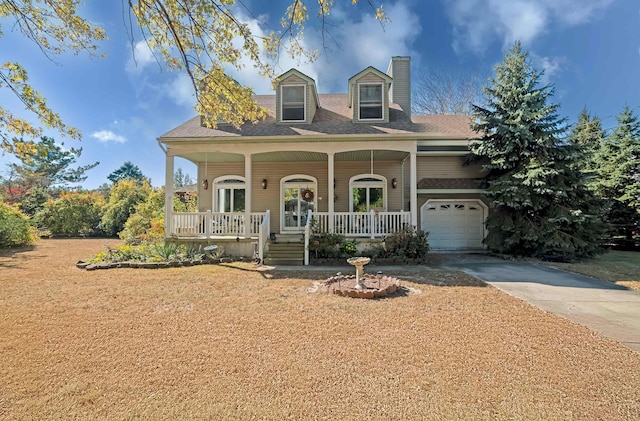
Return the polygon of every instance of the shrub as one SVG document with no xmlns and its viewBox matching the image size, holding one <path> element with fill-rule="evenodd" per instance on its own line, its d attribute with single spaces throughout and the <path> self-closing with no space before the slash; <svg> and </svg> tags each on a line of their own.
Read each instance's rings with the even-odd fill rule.
<svg viewBox="0 0 640 421">
<path fill-rule="evenodd" d="M 346 240 L 344 235 L 327 233 L 325 234 L 312 236 L 309 243 L 309 249 L 316 258 L 340 258 L 342 253 L 341 246 Z"/>
<path fill-rule="evenodd" d="M 59 199 L 55 200 L 48 200 L 43 209 L 36 214 L 35 220 L 38 226 L 49 230 L 52 234 L 65 236 L 92 235 L 99 233 L 99 225 L 101 220 L 103 207 L 105 203 L 103 197 L 98 193 L 85 193 L 69 192 L 67 193 L 62 193 Z"/>
<path fill-rule="evenodd" d="M 405 227 L 405 228 L 390 235 L 385 239 L 386 247 L 386 257 L 405 257 L 415 259 L 420 259 L 425 258 L 429 250 L 429 247 L 427 239 L 428 233 L 413 227 Z"/>
<path fill-rule="evenodd" d="M 141 183 L 133 180 L 122 180 L 112 186 L 109 195 L 109 200 L 105 208 L 100 225 L 107 235 L 115 236 L 124 229 L 125 225 L 130 215 L 134 213 L 137 204 L 145 201 L 151 192 L 151 186 L 145 181 Z"/>
<path fill-rule="evenodd" d="M 161 241 L 164 237 L 164 189 L 153 189 L 145 200 L 137 204 L 124 225 L 124 229 L 119 233 L 119 237 L 124 240 L 127 244 L 138 244 L 145 241 Z"/>
<path fill-rule="evenodd" d="M 37 240 L 36 229 L 32 226 L 28 217 L 16 208 L 0 201 L 0 248 L 19 247 L 33 244 Z"/>
<path fill-rule="evenodd" d="M 354 256 L 357 252 L 357 245 L 355 242 L 344 239 L 340 245 L 341 256 L 339 257 L 350 257 Z"/>
</svg>

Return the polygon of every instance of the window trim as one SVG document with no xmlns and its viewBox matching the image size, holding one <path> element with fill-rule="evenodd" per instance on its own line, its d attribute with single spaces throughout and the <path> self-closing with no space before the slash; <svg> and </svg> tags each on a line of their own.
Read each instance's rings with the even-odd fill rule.
<svg viewBox="0 0 640 421">
<path fill-rule="evenodd" d="M 350 212 L 354 212 L 353 195 L 353 188 L 382 188 L 383 196 L 383 207 L 382 211 L 386 212 L 388 208 L 387 196 L 388 192 L 387 185 L 387 178 L 379 174 L 359 174 L 350 178 L 349 183 L 349 208 Z M 363 178 L 371 178 L 378 179 L 375 181 L 357 181 Z M 371 211 L 370 204 L 370 198 L 366 197 L 368 201 L 367 206 L 369 209 L 367 212 Z"/>
<path fill-rule="evenodd" d="M 385 95 L 384 82 L 360 82 L 357 84 L 358 92 L 358 120 L 363 121 L 383 121 L 385 118 L 385 109 L 384 102 L 385 104 L 384 97 Z M 361 98 L 361 87 L 364 86 L 376 86 L 376 85 L 381 87 L 381 98 L 380 96 L 381 101 L 380 105 L 381 111 L 381 118 L 363 118 L 361 114 L 362 109 Z"/>
<path fill-rule="evenodd" d="M 220 189 L 233 189 L 231 190 L 241 189 L 245 190 L 245 196 L 247 191 L 246 184 L 246 179 L 244 176 L 232 175 L 226 175 L 218 177 L 213 180 L 213 190 L 212 188 L 213 201 L 212 201 L 214 212 L 220 212 L 219 193 L 218 193 Z M 231 205 L 231 209 L 233 209 L 233 194 L 231 197 L 232 202 Z M 237 180 L 237 182 L 224 183 L 227 181 L 234 181 Z M 246 206 L 246 195 L 245 197 L 245 208 Z"/>
<path fill-rule="evenodd" d="M 284 84 L 280 85 L 280 121 L 283 123 L 293 123 L 306 122 L 307 116 L 307 84 L 296 83 L 298 84 Z M 284 119 L 284 110 L 285 106 L 284 97 L 284 89 L 290 87 L 300 87 L 301 85 L 303 88 L 303 101 L 302 105 L 303 111 L 303 120 L 288 120 Z"/>
</svg>

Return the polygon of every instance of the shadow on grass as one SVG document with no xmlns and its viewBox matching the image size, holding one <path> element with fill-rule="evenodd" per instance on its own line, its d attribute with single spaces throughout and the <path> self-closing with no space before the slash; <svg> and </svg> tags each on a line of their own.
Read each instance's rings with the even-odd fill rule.
<svg viewBox="0 0 640 421">
<path fill-rule="evenodd" d="M 0 259 L 5 258 L 11 259 L 7 261 L 0 260 L 0 268 L 18 268 L 23 265 L 25 261 L 37 259 L 40 256 L 26 255 L 24 253 L 30 252 L 35 250 L 37 246 L 33 246 L 21 247 L 18 248 L 0 249 Z"/>
<path fill-rule="evenodd" d="M 396 270 L 387 268 L 383 271 L 377 271 L 373 266 L 369 272 L 365 268 L 365 273 L 386 275 L 394 277 L 398 279 L 402 282 L 409 282 L 422 285 L 427 285 L 441 287 L 487 287 L 486 283 L 460 271 L 454 270 L 440 270 L 422 269 L 408 270 L 400 267 Z M 342 268 L 331 270 L 319 270 L 317 267 L 311 270 L 297 269 L 279 269 L 276 267 L 257 266 L 249 263 L 232 263 L 228 264 L 221 264 L 221 266 L 231 269 L 249 272 L 255 272 L 260 274 L 263 278 L 276 281 L 283 280 L 297 280 L 301 279 L 315 281 L 322 281 L 338 274 L 346 274 L 355 273 L 351 266 L 345 267 L 343 271 Z"/>
</svg>

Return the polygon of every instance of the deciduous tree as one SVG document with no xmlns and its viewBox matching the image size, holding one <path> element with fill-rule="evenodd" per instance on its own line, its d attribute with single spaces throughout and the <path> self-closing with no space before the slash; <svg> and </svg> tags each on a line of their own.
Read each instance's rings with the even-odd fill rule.
<svg viewBox="0 0 640 421">
<path fill-rule="evenodd" d="M 208 126 L 215 126 L 220 119 L 236 126 L 248 121 L 256 121 L 265 116 L 265 112 L 253 101 L 251 88 L 242 86 L 226 73 L 226 65 L 241 69 L 246 58 L 264 77 L 275 77 L 272 61 L 282 51 L 292 56 L 314 60 L 318 53 L 304 49 L 302 42 L 305 26 L 311 14 L 317 15 L 322 22 L 322 32 L 334 4 L 333 0 L 317 0 L 311 11 L 303 0 L 292 0 L 281 20 L 281 27 L 260 38 L 240 16 L 248 10 L 244 1 L 237 5 L 235 0 L 128 0 L 121 3 L 132 44 L 139 38 L 146 42 L 164 69 L 185 72 L 191 79 L 197 101 L 197 109 Z M 19 29 L 24 36 L 35 43 L 46 56 L 52 59 L 58 54 L 86 52 L 91 55 L 99 55 L 98 44 L 108 36 L 103 29 L 80 15 L 81 0 L 42 1 L 0 0 L 0 19 Z M 0 64 L 0 86 L 15 94 L 35 117 L 35 122 L 15 116 L 15 112 L 0 105 L 0 147 L 19 156 L 33 152 L 28 143 L 10 141 L 10 134 L 33 138 L 41 137 L 44 127 L 56 129 L 63 136 L 80 137 L 80 133 L 76 128 L 66 125 L 58 114 L 50 109 L 44 96 L 30 85 L 27 70 L 20 63 L 9 61 Z M 386 18 L 383 7 L 373 5 L 373 0 L 366 0 L 377 19 L 383 22 Z M 351 0 L 352 5 L 359 0 Z"/>
</svg>

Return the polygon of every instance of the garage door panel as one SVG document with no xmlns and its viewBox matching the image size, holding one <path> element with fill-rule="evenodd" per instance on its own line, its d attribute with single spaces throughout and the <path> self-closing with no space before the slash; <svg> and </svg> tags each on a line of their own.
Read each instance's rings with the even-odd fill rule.
<svg viewBox="0 0 640 421">
<path fill-rule="evenodd" d="M 484 235 L 484 208 L 478 201 L 470 200 L 450 200 L 452 201 L 433 202 L 429 201 L 422 207 L 422 229 L 429 232 L 429 243 L 433 249 L 481 248 Z"/>
</svg>

